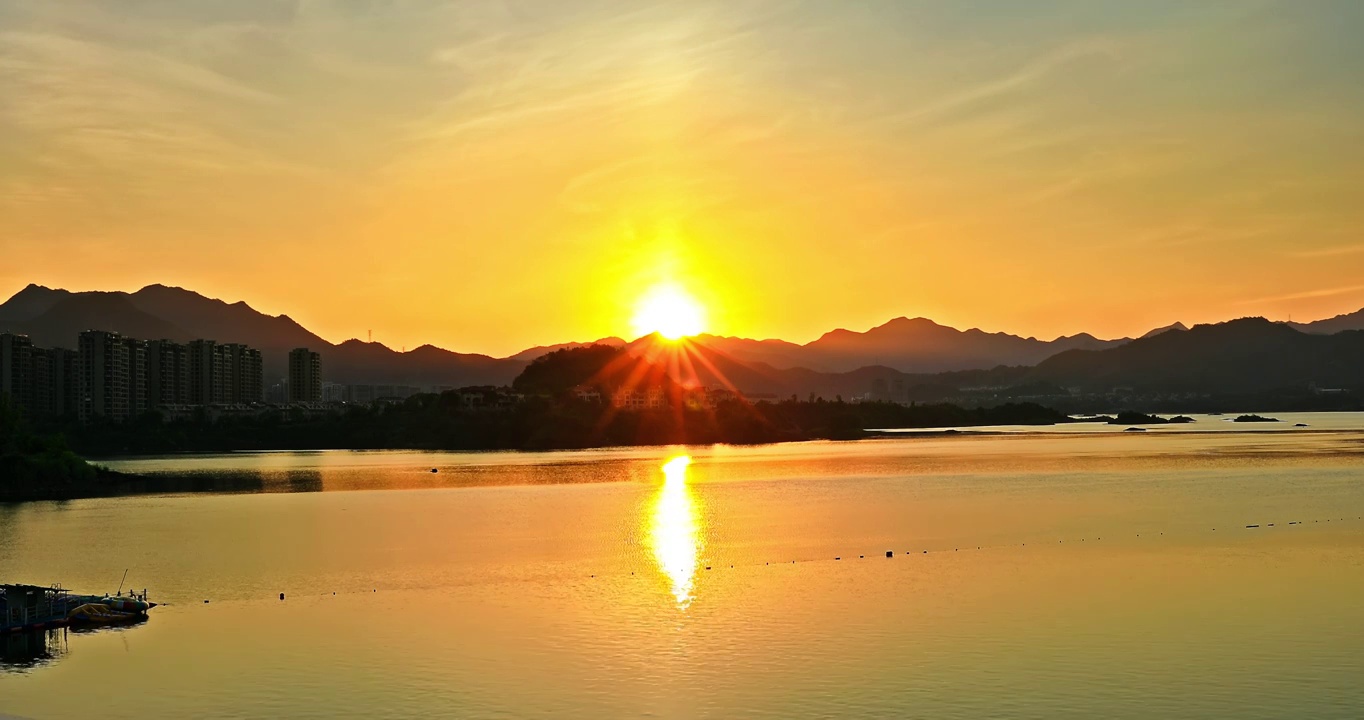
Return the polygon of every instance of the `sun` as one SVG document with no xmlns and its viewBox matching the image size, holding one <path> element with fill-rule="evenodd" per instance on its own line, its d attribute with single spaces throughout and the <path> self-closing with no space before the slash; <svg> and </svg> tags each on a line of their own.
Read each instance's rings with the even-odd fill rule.
<svg viewBox="0 0 1364 720">
<path fill-rule="evenodd" d="M 704 330 L 704 311 L 698 302 L 684 290 L 672 283 L 654 287 L 639 300 L 633 320 L 634 330 L 638 337 L 656 332 L 665 338 L 671 340 L 698 334 Z"/>
</svg>

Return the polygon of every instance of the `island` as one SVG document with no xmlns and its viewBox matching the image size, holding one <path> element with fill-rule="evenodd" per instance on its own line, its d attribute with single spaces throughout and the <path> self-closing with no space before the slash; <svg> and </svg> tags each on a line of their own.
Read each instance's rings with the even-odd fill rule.
<svg viewBox="0 0 1364 720">
<path fill-rule="evenodd" d="M 1109 425 L 1146 425 L 1169 424 L 1182 424 L 1196 422 L 1192 417 L 1181 415 L 1169 418 L 1129 411 L 1130 412 L 1121 412 L 1114 418 L 1107 419 Z"/>
</svg>

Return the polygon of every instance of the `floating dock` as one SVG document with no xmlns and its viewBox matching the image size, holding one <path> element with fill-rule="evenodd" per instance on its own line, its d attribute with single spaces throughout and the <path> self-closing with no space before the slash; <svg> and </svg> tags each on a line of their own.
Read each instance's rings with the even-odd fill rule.
<svg viewBox="0 0 1364 720">
<path fill-rule="evenodd" d="M 0 584 L 0 634 L 37 631 L 65 627 L 79 621 L 80 616 L 72 618 L 72 611 L 84 605 L 91 604 L 106 606 L 111 610 L 137 617 L 144 617 L 147 611 L 156 605 L 147 601 L 145 590 L 140 596 L 135 592 L 113 596 L 77 595 L 58 585 L 45 586 L 21 584 Z"/>
<path fill-rule="evenodd" d="M 0 585 L 0 633 L 35 631 L 66 626 L 69 622 L 67 616 L 72 606 L 69 592 L 59 586 L 42 586 L 18 584 Z"/>
</svg>

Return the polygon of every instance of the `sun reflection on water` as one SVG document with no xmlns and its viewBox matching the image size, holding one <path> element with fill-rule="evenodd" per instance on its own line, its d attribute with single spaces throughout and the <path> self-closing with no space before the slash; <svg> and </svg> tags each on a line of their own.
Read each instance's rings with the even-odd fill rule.
<svg viewBox="0 0 1364 720">
<path fill-rule="evenodd" d="M 654 500 L 650 521 L 650 535 L 653 552 L 661 573 L 669 582 L 678 606 L 683 609 L 689 606 L 693 598 L 694 581 L 702 545 L 698 524 L 698 511 L 685 475 L 692 459 L 686 455 L 680 455 L 672 458 L 662 466 L 665 481 Z"/>
</svg>

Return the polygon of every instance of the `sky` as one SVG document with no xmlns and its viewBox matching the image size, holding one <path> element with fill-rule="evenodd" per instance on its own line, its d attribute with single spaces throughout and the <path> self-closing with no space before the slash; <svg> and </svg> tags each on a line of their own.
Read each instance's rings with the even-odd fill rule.
<svg viewBox="0 0 1364 720">
<path fill-rule="evenodd" d="M 901 315 L 1044 338 L 1084 331 L 1107 337 L 1130 336 L 1179 320 L 1189 324 L 1252 315 L 1309 320 L 1364 308 L 1364 2 L 1297 0 L 951 2 L 547 0 L 543 2 L 152 0 L 0 0 L 0 297 L 33 283 L 76 290 L 129 290 L 161 282 L 292 317 L 333 342 L 372 334 L 393 348 L 426 344 L 506 356 L 531 345 L 629 334 L 638 299 L 660 286 L 680 288 L 703 304 L 710 332 L 806 342 L 835 327 L 862 330 Z"/>
</svg>

